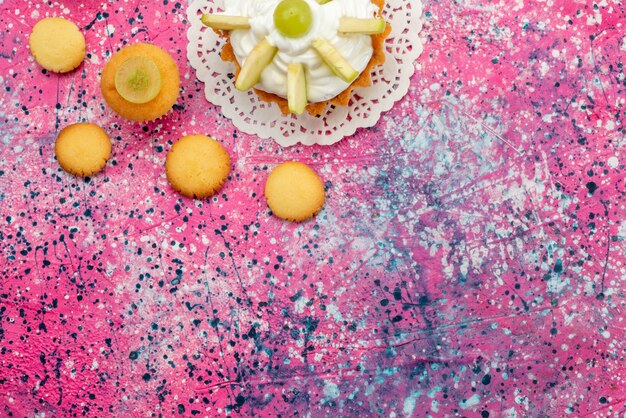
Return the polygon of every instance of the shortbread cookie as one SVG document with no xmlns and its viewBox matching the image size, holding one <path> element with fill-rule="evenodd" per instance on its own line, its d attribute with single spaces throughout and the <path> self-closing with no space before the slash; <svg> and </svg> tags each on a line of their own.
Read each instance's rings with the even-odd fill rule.
<svg viewBox="0 0 626 418">
<path fill-rule="evenodd" d="M 265 195 L 268 205 L 273 213 L 281 219 L 298 222 L 304 221 L 312 217 L 320 211 L 325 202 L 325 195 L 324 184 L 318 175 L 307 165 L 297 162 L 287 162 L 276 167 L 268 177 L 265 187 Z"/>
<path fill-rule="evenodd" d="M 90 176 L 98 172 L 103 169 L 111 154 L 111 142 L 106 132 L 100 127 L 96 125 L 88 123 L 78 123 L 66 127 L 58 135 L 55 145 L 55 151 L 56 157 L 61 167 L 66 171 L 77 176 Z"/>
<path fill-rule="evenodd" d="M 201 199 L 209 197 L 219 190 L 226 180 L 230 171 L 230 158 L 228 153 L 222 145 L 214 139 L 204 135 L 193 135 L 182 138 L 173 146 L 166 159 L 166 174 L 170 183 L 175 190 L 187 197 Z"/>
<path fill-rule="evenodd" d="M 31 52 L 37 62 L 44 68 L 50 71 L 60 73 L 65 73 L 73 70 L 81 64 L 85 55 L 85 38 L 76 25 L 72 22 L 62 18 L 46 18 L 38 22 L 33 28 L 29 41 Z"/>
</svg>

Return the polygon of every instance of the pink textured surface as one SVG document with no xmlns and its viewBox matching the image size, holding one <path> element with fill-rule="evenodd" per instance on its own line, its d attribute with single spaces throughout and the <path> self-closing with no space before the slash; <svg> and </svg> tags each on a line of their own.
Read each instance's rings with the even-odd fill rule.
<svg viewBox="0 0 626 418">
<path fill-rule="evenodd" d="M 609 415 L 626 412 L 624 307 L 626 290 L 625 251 L 624 114 L 625 9 L 618 1 L 425 1 L 425 52 L 418 62 L 411 93 L 374 127 L 330 147 L 280 149 L 275 143 L 238 133 L 220 111 L 204 101 L 202 89 L 185 59 L 185 4 L 170 2 L 80 1 L 54 2 L 6 0 L 0 3 L 0 73 L 3 91 L 0 110 L 0 416 L 220 416 L 303 416 L 562 416 Z M 125 43 L 150 41 L 171 51 L 182 71 L 182 92 L 175 110 L 160 122 L 139 125 L 123 121 L 104 105 L 97 82 L 104 61 Z M 167 184 L 163 167 L 166 153 L 178 137 L 193 133 L 210 134 L 223 141 L 233 159 L 232 177 L 218 197 L 202 202 L 180 198 Z M 269 169 L 292 158 L 311 164 L 327 182 L 328 204 L 315 220 L 299 225 L 280 222 L 269 214 L 261 192 Z M 37 19 L 54 15 L 71 17 L 85 32 L 89 56 L 77 72 L 61 76 L 42 72 L 29 55 L 26 38 Z M 104 172 L 85 181 L 65 174 L 54 160 L 52 143 L 62 126 L 83 120 L 101 124 L 114 141 L 113 157 Z"/>
</svg>

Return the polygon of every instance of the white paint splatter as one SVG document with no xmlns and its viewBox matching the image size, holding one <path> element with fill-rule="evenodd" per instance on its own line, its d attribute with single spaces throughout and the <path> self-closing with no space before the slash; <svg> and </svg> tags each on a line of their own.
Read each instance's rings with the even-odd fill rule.
<svg viewBox="0 0 626 418">
<path fill-rule="evenodd" d="M 343 321 L 343 317 L 341 313 L 339 311 L 336 305 L 332 304 L 328 304 L 330 305 L 327 305 L 326 310 L 337 322 Z"/>
<path fill-rule="evenodd" d="M 337 385 L 331 382 L 326 382 L 323 390 L 326 397 L 327 398 L 338 398 L 340 394 L 339 390 Z"/>
<path fill-rule="evenodd" d="M 412 416 L 415 408 L 417 399 L 421 396 L 421 392 L 419 391 L 415 391 L 408 397 L 404 400 L 403 409 L 403 413 L 407 416 Z"/>
<path fill-rule="evenodd" d="M 480 400 L 480 396 L 478 394 L 474 394 L 473 396 L 466 400 L 464 400 L 459 403 L 459 407 L 462 409 L 465 409 L 469 408 L 478 404 Z"/>
<path fill-rule="evenodd" d="M 294 307 L 294 311 L 297 313 L 302 314 L 306 305 L 309 301 L 309 299 L 305 297 L 301 297 L 295 302 Z"/>
</svg>

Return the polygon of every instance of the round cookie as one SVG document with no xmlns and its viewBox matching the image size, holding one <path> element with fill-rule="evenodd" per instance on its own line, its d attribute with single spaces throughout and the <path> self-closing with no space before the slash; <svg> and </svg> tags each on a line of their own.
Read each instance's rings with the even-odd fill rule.
<svg viewBox="0 0 626 418">
<path fill-rule="evenodd" d="M 110 156 L 112 146 L 108 135 L 102 128 L 96 125 L 88 123 L 78 123 L 66 127 L 60 132 L 56 140 L 55 147 L 55 151 L 56 157 L 61 167 L 66 171 L 77 176 L 90 176 L 102 170 Z"/>
<path fill-rule="evenodd" d="M 169 112 L 178 98 L 180 85 L 180 77 L 178 68 L 176 63 L 168 53 L 159 47 L 149 44 L 140 43 L 125 47 L 115 54 L 105 66 L 102 73 L 101 82 L 101 91 L 106 101 L 115 112 L 127 119 L 139 122 L 151 121 L 159 118 Z M 123 98 L 116 89 L 116 76 L 118 71 L 127 60 L 135 57 L 146 57 L 152 60 L 159 70 L 161 77 L 161 89 L 155 98 L 145 103 L 133 103 Z"/>
<path fill-rule="evenodd" d="M 324 185 L 319 176 L 307 165 L 297 162 L 286 162 L 275 168 L 267 179 L 265 187 L 265 195 L 268 205 L 273 213 L 279 218 L 290 221 L 301 222 L 311 218 L 320 211 L 325 202 L 325 194 Z"/>
<path fill-rule="evenodd" d="M 170 183 L 175 190 L 187 197 L 201 199 L 211 196 L 221 188 L 227 178 L 230 171 L 230 158 L 228 153 L 222 145 L 214 139 L 204 135 L 193 135 L 184 137 L 174 144 L 166 159 L 166 174 Z"/>
<path fill-rule="evenodd" d="M 61 73 L 65 73 L 75 69 L 82 63 L 85 55 L 85 38 L 76 25 L 72 22 L 62 18 L 55 17 L 42 19 L 34 26 L 30 36 L 29 42 L 31 53 L 37 62 L 45 69 L 54 72 Z"/>
</svg>

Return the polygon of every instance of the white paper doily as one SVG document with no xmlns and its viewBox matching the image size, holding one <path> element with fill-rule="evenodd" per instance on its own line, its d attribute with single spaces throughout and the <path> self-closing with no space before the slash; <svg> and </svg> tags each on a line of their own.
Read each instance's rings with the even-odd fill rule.
<svg viewBox="0 0 626 418">
<path fill-rule="evenodd" d="M 307 145 L 331 145 L 352 134 L 359 128 L 370 127 L 377 123 L 381 115 L 407 94 L 411 77 L 415 72 L 414 63 L 424 49 L 418 34 L 422 27 L 422 0 L 387 0 L 383 15 L 393 28 L 386 42 L 386 61 L 384 65 L 373 70 L 371 87 L 354 89 L 349 106 L 329 106 L 321 116 L 315 117 L 306 113 L 302 115 L 282 115 L 278 105 L 262 101 L 253 91 L 241 92 L 234 87 L 234 65 L 221 59 L 220 55 L 224 40 L 213 31 L 202 24 L 199 17 L 204 13 L 213 13 L 223 10 L 224 0 L 194 0 L 186 11 L 191 25 L 187 33 L 189 43 L 187 51 L 189 61 L 196 71 L 198 79 L 205 83 L 205 96 L 209 102 L 221 106 L 223 114 L 232 120 L 233 124 L 243 132 L 265 138 L 271 138 L 283 146 L 290 146 L 300 143 Z"/>
</svg>

